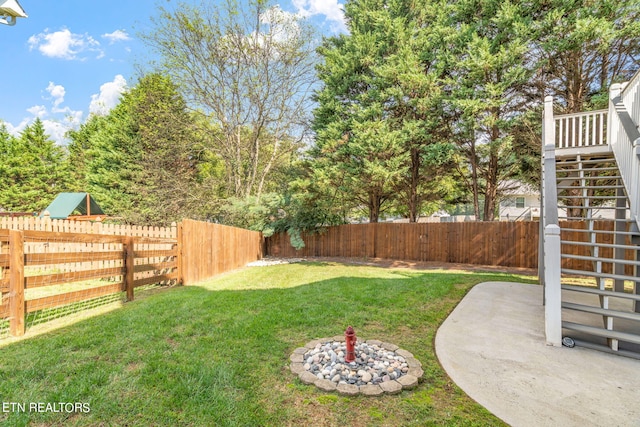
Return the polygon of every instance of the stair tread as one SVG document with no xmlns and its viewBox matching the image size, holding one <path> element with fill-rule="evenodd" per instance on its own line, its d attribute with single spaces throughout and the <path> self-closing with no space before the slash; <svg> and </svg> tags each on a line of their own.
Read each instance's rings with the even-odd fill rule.
<svg viewBox="0 0 640 427">
<path fill-rule="evenodd" d="M 564 217 L 558 219 L 563 220 L 569 220 L 590 221 L 597 221 L 608 220 L 606 219 L 598 218 L 594 218 L 574 217 Z M 633 223 L 636 221 L 632 219 L 612 219 L 609 221 L 621 221 L 625 223 Z"/>
<path fill-rule="evenodd" d="M 563 230 L 578 232 L 592 233 L 599 234 L 606 234 L 613 235 L 617 234 L 622 235 L 636 236 L 640 236 L 640 232 L 626 231 L 604 230 L 577 229 L 564 227 L 559 227 Z"/>
<path fill-rule="evenodd" d="M 617 171 L 619 167 L 615 166 L 604 166 L 600 168 L 560 168 L 557 166 L 563 166 L 560 164 L 556 164 L 556 172 L 583 172 L 606 171 Z"/>
<path fill-rule="evenodd" d="M 600 206 L 594 206 L 576 205 L 572 205 L 558 204 L 558 208 L 563 209 L 567 208 L 574 209 L 581 209 L 602 210 L 625 210 L 629 209 L 628 207 Z"/>
<path fill-rule="evenodd" d="M 568 199 L 586 199 L 584 198 L 591 200 L 612 200 L 625 199 L 626 201 L 627 197 L 625 196 L 612 196 L 614 195 L 608 196 L 595 196 L 573 195 L 561 195 L 563 196 L 559 196 L 559 198 Z M 576 186 L 572 188 L 576 189 Z"/>
<path fill-rule="evenodd" d="M 594 242 L 596 243 L 568 240 L 561 239 L 561 243 L 570 246 L 587 246 L 592 247 L 611 248 L 615 249 L 615 248 L 631 250 L 640 250 L 640 246 L 632 245 L 620 244 L 610 243 L 606 243 Z"/>
<path fill-rule="evenodd" d="M 601 180 L 606 179 L 608 180 L 621 179 L 621 176 L 617 175 L 615 176 L 587 176 L 583 177 L 567 176 L 557 176 L 557 181 L 566 180 L 574 180 L 572 181 L 581 180 Z"/>
<path fill-rule="evenodd" d="M 555 188 L 560 189 L 582 189 L 586 188 L 591 189 L 609 189 L 620 188 L 624 188 L 624 185 L 612 185 L 610 186 L 558 186 Z"/>
<path fill-rule="evenodd" d="M 636 277 L 609 273 L 601 273 L 590 271 L 586 271 L 567 269 L 562 268 L 560 272 L 567 274 L 581 276 L 587 276 L 592 277 L 634 281 L 640 279 Z M 609 296 L 640 301 L 640 294 L 634 294 L 619 292 L 602 290 L 595 288 L 587 288 L 587 290 L 579 289 L 575 289 L 570 285 L 562 285 L 562 289 Z M 586 287 L 577 286 L 574 288 L 584 288 Z"/>
<path fill-rule="evenodd" d="M 592 306 L 581 304 L 566 302 L 562 302 L 562 308 L 586 312 L 590 313 L 604 315 L 602 316 L 621 318 L 631 320 L 640 321 L 640 313 L 607 309 L 600 307 Z"/>
<path fill-rule="evenodd" d="M 619 260 L 612 258 L 608 258 L 588 256 L 581 255 L 567 254 L 561 254 L 561 258 L 570 259 L 574 259 L 590 261 L 597 261 L 607 263 L 614 263 L 626 265 L 636 265 L 640 266 L 640 261 L 632 260 Z"/>
<path fill-rule="evenodd" d="M 607 338 L 612 338 L 631 343 L 640 344 L 640 335 L 636 335 L 628 333 L 585 325 L 570 322 L 562 321 L 562 328 L 573 330 Z"/>
</svg>

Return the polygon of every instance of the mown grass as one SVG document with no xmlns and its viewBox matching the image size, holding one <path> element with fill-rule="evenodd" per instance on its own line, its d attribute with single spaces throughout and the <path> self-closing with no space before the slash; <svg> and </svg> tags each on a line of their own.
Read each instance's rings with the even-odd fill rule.
<svg viewBox="0 0 640 427">
<path fill-rule="evenodd" d="M 241 270 L 197 286 L 173 288 L 130 303 L 117 310 L 47 334 L 6 346 L 0 350 L 0 401 L 6 402 L 81 402 L 90 404 L 89 414 L 0 412 L 2 425 L 209 426 L 421 426 L 438 425 L 483 426 L 504 425 L 460 391 L 449 379 L 436 359 L 432 340 L 439 325 L 472 286 L 482 281 L 532 281 L 527 278 L 505 274 L 402 270 L 326 263 L 303 263 Z M 392 342 L 412 352 L 423 363 L 424 381 L 414 390 L 377 398 L 347 397 L 325 393 L 312 386 L 303 385 L 288 369 L 290 352 L 312 339 L 340 335 L 348 325 L 353 325 L 360 337 Z"/>
</svg>

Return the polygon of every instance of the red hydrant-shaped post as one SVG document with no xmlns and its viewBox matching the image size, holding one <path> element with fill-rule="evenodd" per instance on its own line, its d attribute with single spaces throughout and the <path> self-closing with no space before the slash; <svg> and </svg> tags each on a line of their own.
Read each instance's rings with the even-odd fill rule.
<svg viewBox="0 0 640 427">
<path fill-rule="evenodd" d="M 345 361 L 348 363 L 355 361 L 355 346 L 357 339 L 354 329 L 350 325 L 345 332 L 346 352 Z"/>
</svg>

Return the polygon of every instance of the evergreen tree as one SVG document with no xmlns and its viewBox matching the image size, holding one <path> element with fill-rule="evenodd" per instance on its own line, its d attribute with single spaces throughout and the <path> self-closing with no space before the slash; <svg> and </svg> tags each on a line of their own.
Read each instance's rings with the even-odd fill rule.
<svg viewBox="0 0 640 427">
<path fill-rule="evenodd" d="M 70 172 L 72 179 L 72 187 L 73 191 L 82 192 L 86 192 L 88 187 L 87 176 L 88 172 L 87 168 L 90 161 L 90 153 L 92 153 L 92 135 L 97 134 L 106 121 L 105 115 L 91 114 L 85 122 L 80 125 L 79 129 L 73 129 L 68 132 L 67 137 L 71 140 L 67 147 L 69 154 L 68 160 Z"/>
<path fill-rule="evenodd" d="M 38 212 L 45 208 L 55 197 L 60 192 L 69 191 L 71 179 L 66 161 L 66 153 L 64 148 L 54 143 L 45 132 L 43 122 L 38 118 L 24 129 L 18 139 L 8 135 L 4 124 L 0 129 L 0 144 L 2 144 L 2 187 L 0 191 L 0 206 L 8 211 Z"/>
<path fill-rule="evenodd" d="M 460 168 L 460 174 L 472 194 L 475 216 L 490 221 L 494 219 L 497 204 L 510 179 L 515 178 L 519 171 L 514 151 L 512 130 L 518 117 L 531 106 L 522 95 L 523 90 L 535 73 L 537 64 L 530 54 L 533 24 L 531 14 L 524 3 L 498 0 L 464 0 L 456 3 L 451 23 L 458 31 L 452 39 L 452 50 L 454 54 L 450 79 L 448 83 L 451 88 L 451 105 L 457 111 L 459 119 L 455 124 L 455 132 L 464 161 Z M 481 216 L 480 209 L 480 199 L 484 199 L 484 208 Z"/>
<path fill-rule="evenodd" d="M 184 216 L 193 216 L 192 211 L 198 204 L 200 186 L 198 181 L 199 155 L 194 122 L 174 84 L 167 78 L 157 74 L 151 74 L 143 77 L 133 89 L 125 94 L 120 102 L 99 125 L 95 125 L 95 132 L 89 138 L 88 144 L 90 148 L 87 175 L 88 186 L 109 214 L 122 217 L 131 222 L 141 224 L 167 224 L 173 221 L 179 221 Z"/>
<path fill-rule="evenodd" d="M 389 85 L 387 81 L 378 71 L 388 57 L 398 50 L 397 35 L 404 32 L 405 23 L 400 17 L 394 19 L 385 9 L 385 2 L 381 0 L 350 1 L 345 7 L 349 34 L 327 39 L 319 51 L 325 61 L 317 68 L 324 87 L 317 94 L 318 107 L 314 113 L 314 130 L 316 134 L 316 146 L 314 150 L 316 178 L 318 182 L 324 182 L 341 194 L 340 199 L 352 208 L 365 208 L 370 222 L 377 222 L 387 202 L 394 196 L 395 186 L 401 179 L 408 155 L 403 148 L 401 131 L 396 127 L 391 119 L 391 113 L 386 107 L 387 97 L 385 91 Z"/>
</svg>

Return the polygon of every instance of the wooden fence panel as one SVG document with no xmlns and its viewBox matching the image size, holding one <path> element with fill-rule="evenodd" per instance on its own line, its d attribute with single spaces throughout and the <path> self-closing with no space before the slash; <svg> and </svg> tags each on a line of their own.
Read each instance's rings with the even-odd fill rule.
<svg viewBox="0 0 640 427">
<path fill-rule="evenodd" d="M 58 232 L 84 234 L 97 234 L 145 237 L 176 239 L 177 235 L 177 224 L 169 227 L 134 226 L 132 225 L 108 224 L 99 222 L 68 220 L 62 220 L 27 216 L 25 217 L 0 217 L 0 229 L 11 230 L 24 230 Z"/>
<path fill-rule="evenodd" d="M 224 272 L 244 266 L 248 263 L 263 258 L 263 244 L 262 233 L 223 225 L 190 220 L 185 220 L 181 223 L 180 242 L 181 275 L 184 285 L 202 281 Z M 283 239 L 289 238 L 283 235 Z"/>
<path fill-rule="evenodd" d="M 271 256 L 292 257 L 318 256 L 325 257 L 380 258 L 419 261 L 433 261 L 445 263 L 458 263 L 533 268 L 537 268 L 538 236 L 538 222 L 460 222 L 458 223 L 422 223 L 414 224 L 400 223 L 352 224 L 329 228 L 319 233 L 303 234 L 304 248 L 297 250 L 290 245 L 288 236 L 284 233 L 274 235 L 266 238 L 266 253 Z"/>
<path fill-rule="evenodd" d="M 292 247 L 286 234 L 277 234 L 266 238 L 266 254 L 273 256 L 290 257 L 321 256 L 327 257 L 378 258 L 501 266 L 512 267 L 537 268 L 539 223 L 531 221 L 512 222 L 475 222 L 400 224 L 389 223 L 367 224 L 352 224 L 329 228 L 323 232 L 302 234 L 306 247 L 297 250 Z M 589 242 L 589 234 L 581 230 L 586 230 L 586 221 L 563 221 L 561 239 L 565 241 Z M 562 268 L 590 271 L 593 266 L 591 261 L 562 258 Z M 591 247 L 587 245 L 573 245 L 563 243 L 563 253 L 584 256 L 591 256 Z M 615 223 L 609 219 L 594 222 L 595 230 L 612 231 Z M 596 244 L 614 244 L 610 234 L 598 233 L 596 237 Z M 613 258 L 613 249 L 599 246 L 598 253 L 599 258 Z M 612 272 L 612 263 L 602 262 L 603 272 Z M 635 256 L 633 250 L 626 250 L 625 259 L 632 260 Z M 633 266 L 626 266 L 627 274 L 631 274 Z M 632 244 L 627 236 L 626 244 Z"/>
</svg>

